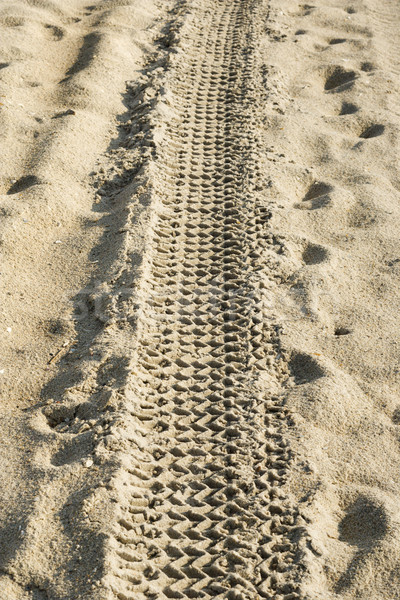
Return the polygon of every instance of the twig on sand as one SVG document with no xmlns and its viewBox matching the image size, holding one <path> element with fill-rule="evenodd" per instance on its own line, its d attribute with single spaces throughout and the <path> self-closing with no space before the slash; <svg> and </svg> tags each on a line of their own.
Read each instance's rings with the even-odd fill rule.
<svg viewBox="0 0 400 600">
<path fill-rule="evenodd" d="M 48 365 L 52 364 L 65 353 L 67 352 L 71 343 L 71 341 L 70 340 L 66 340 L 63 344 L 61 348 L 48 360 Z"/>
</svg>

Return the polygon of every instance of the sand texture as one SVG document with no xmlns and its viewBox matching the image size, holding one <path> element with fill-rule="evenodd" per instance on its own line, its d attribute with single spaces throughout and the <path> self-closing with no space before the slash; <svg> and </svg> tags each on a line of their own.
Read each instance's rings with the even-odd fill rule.
<svg viewBox="0 0 400 600">
<path fill-rule="evenodd" d="M 400 596 L 400 333 L 400 185 L 399 152 L 400 108 L 400 4 L 395 0 L 316 0 L 312 5 L 290 0 L 109 0 L 87 5 L 78 0 L 18 0 L 0 5 L 0 394 L 0 600 L 397 600 Z"/>
</svg>

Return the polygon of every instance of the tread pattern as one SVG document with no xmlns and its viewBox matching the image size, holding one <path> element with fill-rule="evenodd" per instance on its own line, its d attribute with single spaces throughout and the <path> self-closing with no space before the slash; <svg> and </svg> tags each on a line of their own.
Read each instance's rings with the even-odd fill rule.
<svg viewBox="0 0 400 600">
<path fill-rule="evenodd" d="M 297 525 L 295 512 L 281 492 L 291 456 L 284 432 L 289 419 L 282 401 L 282 383 L 288 376 L 286 364 L 279 354 L 279 328 L 269 321 L 262 256 L 265 247 L 276 242 L 265 234 L 270 213 L 258 201 L 261 173 L 257 162 L 256 73 L 257 14 L 263 9 L 258 0 L 191 1 L 179 32 L 180 38 L 171 51 L 157 111 L 165 113 L 163 137 L 155 146 L 150 167 L 154 170 L 153 211 L 138 300 L 137 343 L 127 396 L 131 413 L 123 484 L 128 491 L 113 544 L 114 568 L 110 581 L 113 597 L 123 600 L 207 598 L 292 600 L 300 598 L 295 565 Z"/>
</svg>

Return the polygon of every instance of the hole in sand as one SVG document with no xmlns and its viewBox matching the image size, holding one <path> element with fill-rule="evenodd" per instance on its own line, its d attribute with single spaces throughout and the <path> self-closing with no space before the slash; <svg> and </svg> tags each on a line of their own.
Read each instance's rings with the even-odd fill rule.
<svg viewBox="0 0 400 600">
<path fill-rule="evenodd" d="M 296 31 L 295 34 L 296 35 L 302 35 L 306 34 L 306 30 L 302 29 L 300 29 Z"/>
<path fill-rule="evenodd" d="M 328 254 L 327 250 L 323 247 L 319 245 L 309 243 L 304 250 L 302 257 L 305 264 L 309 265 L 313 265 L 318 264 L 324 262 L 327 258 Z"/>
<path fill-rule="evenodd" d="M 352 70 L 347 70 L 340 66 L 338 66 L 331 70 L 328 74 L 325 84 L 324 88 L 327 92 L 344 86 L 349 87 L 353 85 L 356 78 L 356 72 Z"/>
<path fill-rule="evenodd" d="M 351 6 L 345 9 L 348 14 L 355 14 L 357 12 L 355 8 Z"/>
<path fill-rule="evenodd" d="M 385 128 L 383 125 L 379 124 L 374 124 L 361 133 L 359 137 L 365 139 L 367 139 L 380 136 L 384 133 Z"/>
<path fill-rule="evenodd" d="M 334 38 L 329 41 L 329 45 L 335 45 L 345 43 L 347 40 L 344 38 Z"/>
</svg>

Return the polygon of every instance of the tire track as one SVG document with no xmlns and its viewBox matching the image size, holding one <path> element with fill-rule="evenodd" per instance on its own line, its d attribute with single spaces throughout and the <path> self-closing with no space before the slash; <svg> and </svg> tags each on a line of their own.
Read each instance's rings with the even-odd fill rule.
<svg viewBox="0 0 400 600">
<path fill-rule="evenodd" d="M 298 535 L 297 515 L 282 491 L 292 456 L 284 434 L 290 420 L 283 405 L 282 384 L 288 377 L 288 369 L 280 353 L 278 324 L 269 322 L 265 280 L 275 275 L 262 272 L 262 256 L 270 213 L 257 200 L 262 176 L 257 159 L 259 144 L 256 105 L 260 100 L 256 46 L 262 21 L 262 6 L 257 0 L 222 0 L 180 5 L 185 14 L 179 34 L 181 40 L 173 46 L 156 113 L 165 115 L 162 140 L 156 143 L 148 168 L 153 182 L 151 225 L 138 296 L 137 346 L 131 366 L 132 375 L 126 394 L 130 415 L 124 420 L 128 448 L 120 481 L 126 490 L 112 552 L 113 575 L 108 582 L 114 597 L 123 600 L 155 598 L 226 598 L 237 600 L 268 598 L 291 600 L 298 598 Z"/>
</svg>

